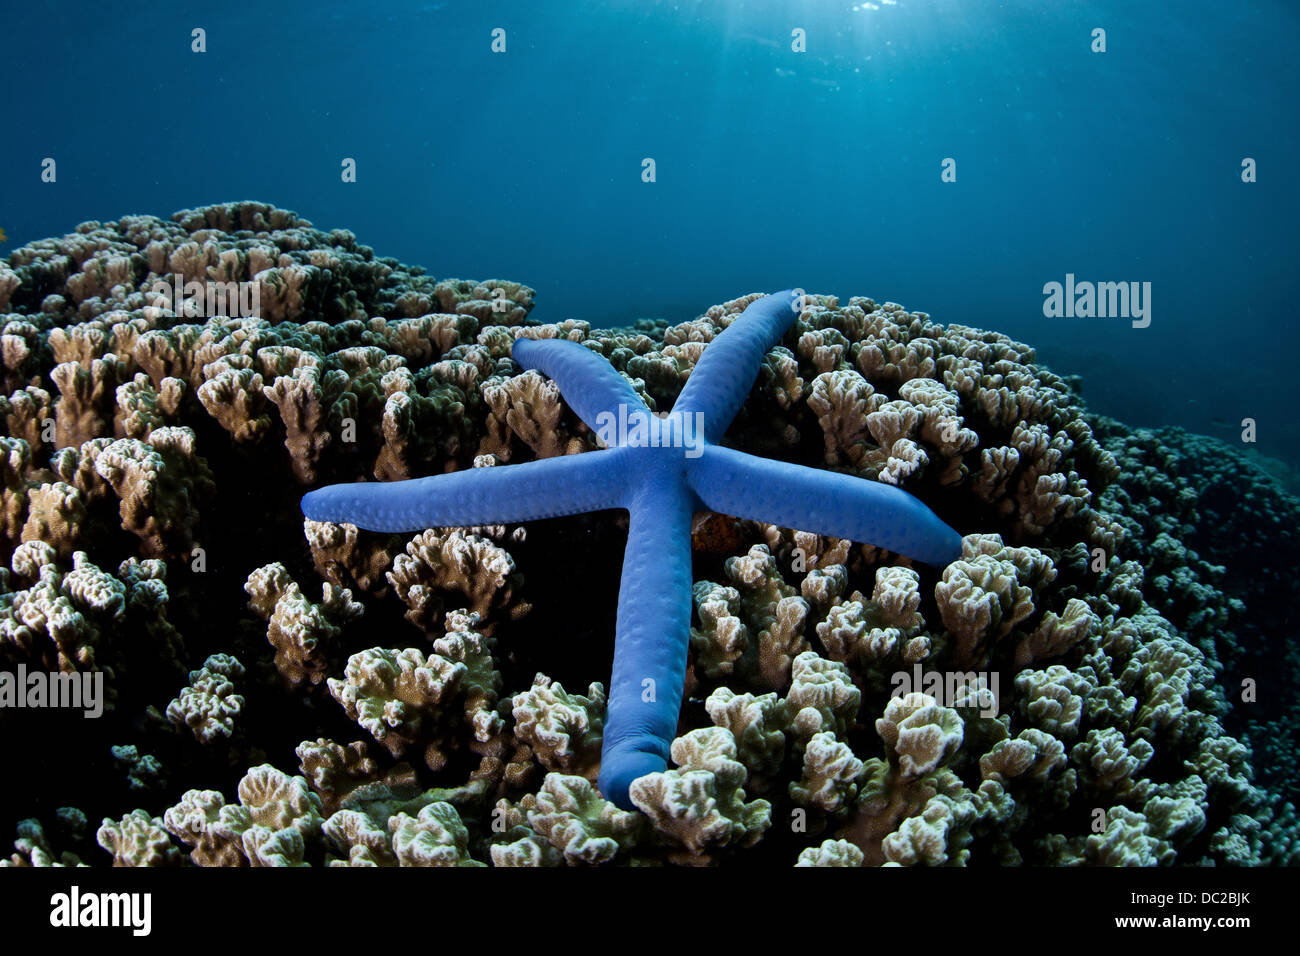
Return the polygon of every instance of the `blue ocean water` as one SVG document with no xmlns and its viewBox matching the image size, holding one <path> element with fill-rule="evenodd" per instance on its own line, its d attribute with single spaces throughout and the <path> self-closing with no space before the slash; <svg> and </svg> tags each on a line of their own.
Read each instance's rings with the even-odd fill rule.
<svg viewBox="0 0 1300 956">
<path fill-rule="evenodd" d="M 993 328 L 1031 343 L 1057 372 L 1082 374 L 1089 405 L 1132 424 L 1172 424 L 1238 441 L 1244 417 L 1257 420 L 1259 451 L 1300 463 L 1300 427 L 1292 411 L 1298 333 L 1292 294 L 1300 195 L 1295 176 L 1298 8 L 1288 3 L 956 2 L 655 2 L 553 3 L 443 0 L 369 6 L 337 2 L 244 5 L 31 3 L 4 13 L 6 149 L 0 151 L 2 252 L 85 221 L 253 198 L 295 210 L 323 228 L 349 228 L 378 253 L 425 266 L 435 276 L 515 278 L 539 290 L 535 317 L 618 325 L 646 315 L 681 320 L 744 292 L 788 287 L 896 301 L 944 321 Z M 1043 287 L 1070 274 L 1080 281 L 1151 283 L 1150 326 L 1136 329 L 1127 318 L 1046 318 Z M 44 158 L 57 159 L 57 182 L 40 181 Z M 192 29 L 206 31 L 206 53 L 191 51 Z M 343 159 L 356 160 L 356 182 L 341 181 Z M 1257 182 L 1242 182 L 1244 159 L 1257 163 Z M 955 161 L 955 182 L 942 181 L 944 159 Z M 1095 29 L 1105 30 L 1106 52 L 1093 52 Z M 504 30 L 504 52 L 492 51 L 495 29 Z M 643 181 L 644 159 L 654 160 L 654 182 Z"/>
</svg>

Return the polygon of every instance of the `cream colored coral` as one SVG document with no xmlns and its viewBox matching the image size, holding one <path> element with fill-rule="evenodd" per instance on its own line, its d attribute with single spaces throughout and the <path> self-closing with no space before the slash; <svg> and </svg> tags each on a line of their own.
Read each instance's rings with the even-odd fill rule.
<svg viewBox="0 0 1300 956">
<path fill-rule="evenodd" d="M 251 442 L 259 440 L 270 429 L 271 419 L 265 409 L 266 397 L 262 377 L 250 368 L 225 368 L 206 380 L 197 390 L 197 397 L 209 414 L 238 442 Z"/>
<path fill-rule="evenodd" d="M 39 541 L 51 543 L 62 557 L 70 556 L 81 539 L 86 518 L 86 500 L 80 490 L 64 481 L 47 483 L 31 489 L 27 492 L 27 516 L 21 531 L 21 541 Z"/>
<path fill-rule="evenodd" d="M 795 571 L 825 569 L 844 564 L 848 561 L 853 542 L 849 540 L 781 528 L 775 525 L 757 522 L 749 523 L 759 531 L 771 553 L 783 562 L 790 562 Z"/>
<path fill-rule="evenodd" d="M 846 369 L 835 371 L 825 371 L 813 380 L 807 399 L 808 406 L 817 417 L 824 434 L 826 463 L 831 466 L 846 465 L 859 467 L 865 462 L 871 417 L 886 400 L 884 396 L 878 395 L 869 383 L 855 371 Z"/>
<path fill-rule="evenodd" d="M 460 683 L 462 713 L 461 717 L 471 733 L 476 745 L 494 745 L 499 742 L 504 730 L 504 722 L 496 707 L 502 679 L 493 658 L 491 639 L 478 629 L 478 614 L 455 609 L 447 614 L 448 633 L 433 642 L 433 650 L 447 660 L 466 668 Z M 492 751 L 493 746 L 472 746 L 479 752 Z"/>
<path fill-rule="evenodd" d="M 693 595 L 700 623 L 699 627 L 692 626 L 690 630 L 690 643 L 696 654 L 696 665 L 702 673 L 711 678 L 725 677 L 731 674 L 749 645 L 748 629 L 740 617 L 740 596 L 737 589 L 705 581 L 693 584 Z"/>
<path fill-rule="evenodd" d="M 414 819 L 406 813 L 399 813 L 390 818 L 389 825 L 392 835 L 392 848 L 399 866 L 480 867 L 487 865 L 470 858 L 468 848 L 468 833 L 455 808 L 446 802 L 436 802 L 425 806 Z"/>
<path fill-rule="evenodd" d="M 861 593 L 855 591 L 850 600 L 836 605 L 830 609 L 825 620 L 817 625 L 817 633 L 828 656 L 834 660 L 846 662 L 860 662 L 872 666 L 882 663 L 894 654 L 902 635 L 898 628 L 872 627 L 870 623 L 871 613 Z"/>
<path fill-rule="evenodd" d="M 753 545 L 745 556 L 728 558 L 724 565 L 725 572 L 739 593 L 741 606 L 748 623 L 748 633 L 753 636 L 747 643 L 754 657 L 749 667 L 762 687 L 780 690 L 788 684 L 790 665 L 794 658 L 809 649 L 803 628 L 809 605 L 784 581 L 775 559 L 764 545 Z"/>
<path fill-rule="evenodd" d="M 877 569 L 872 599 L 868 602 L 860 592 L 854 592 L 849 599 L 831 607 L 816 630 L 831 659 L 848 662 L 859 661 L 870 666 L 881 664 L 890 659 L 905 641 L 909 643 L 908 660 L 921 659 L 928 651 L 928 646 L 909 646 L 916 629 L 922 622 L 918 609 L 920 604 L 919 577 L 909 568 L 882 567 Z"/>
<path fill-rule="evenodd" d="M 484 384 L 481 394 L 490 411 L 488 423 L 488 436 L 479 453 L 492 452 L 505 462 L 511 459 L 511 434 L 524 442 L 539 459 L 584 451 L 586 446 L 581 439 L 570 436 L 562 421 L 565 408 L 557 384 L 534 371 L 527 371 L 520 375 Z"/>
<path fill-rule="evenodd" d="M 113 417 L 114 432 L 118 435 L 147 442 L 155 429 L 160 429 L 174 422 L 186 389 L 183 379 L 164 376 L 156 389 L 148 375 L 137 373 L 132 380 L 118 386 L 114 392 L 116 405 Z"/>
<path fill-rule="evenodd" d="M 803 742 L 826 729 L 841 737 L 855 719 L 861 700 L 861 692 L 853 683 L 847 667 L 839 662 L 827 660 L 810 651 L 800 655 L 793 661 L 791 685 L 784 701 L 790 720 L 790 730 Z"/>
<path fill-rule="evenodd" d="M 23 440 L 30 450 L 38 450 L 45 444 L 46 422 L 52 419 L 53 413 L 50 394 L 42 388 L 29 386 L 14 392 L 8 397 L 0 396 L 0 414 L 3 418 L 9 437 Z"/>
<path fill-rule="evenodd" d="M 1067 763 L 1063 744 L 1055 736 L 1035 728 L 1024 729 L 1017 737 L 999 740 L 991 750 L 980 758 L 979 764 L 982 779 L 993 780 L 1001 783 L 1014 778 L 1025 776 L 1043 781 L 1053 772 Z"/>
<path fill-rule="evenodd" d="M 97 841 L 101 847 L 113 855 L 113 867 L 156 867 L 178 865 L 180 857 L 179 852 L 173 845 L 162 820 L 149 815 L 146 811 L 138 809 L 116 821 L 105 817 L 96 835 Z"/>
<path fill-rule="evenodd" d="M 343 857 L 328 859 L 327 866 L 373 867 L 390 867 L 399 865 L 392 850 L 389 834 L 364 813 L 354 810 L 344 809 L 334 813 L 322 824 L 322 834 L 333 852 Z"/>
<path fill-rule="evenodd" d="M 528 825 L 564 854 L 565 860 L 571 864 L 598 864 L 610 861 L 621 851 L 633 847 L 642 833 L 642 819 L 638 814 L 621 810 L 600 796 L 588 778 L 549 772 L 527 811 Z"/>
<path fill-rule="evenodd" d="M 166 708 L 166 717 L 175 725 L 189 728 L 199 742 L 206 745 L 211 744 L 222 738 L 230 738 L 234 731 L 234 722 L 243 709 L 245 698 L 235 692 L 235 682 L 244 676 L 244 668 L 236 658 L 225 654 L 209 656 L 201 669 L 190 672 L 189 683 Z"/>
<path fill-rule="evenodd" d="M 427 655 L 413 647 L 397 652 L 381 647 L 351 655 L 342 680 L 330 678 L 328 684 L 331 694 L 343 706 L 349 717 L 369 732 L 396 757 L 402 756 L 412 747 L 437 733 L 439 715 L 450 703 L 460 689 L 467 671 L 463 663 L 450 661 L 435 652 Z M 439 747 L 440 739 L 433 739 L 425 749 L 425 759 L 432 769 L 440 769 L 447 757 Z"/>
<path fill-rule="evenodd" d="M 837 740 L 832 733 L 824 732 L 812 736 L 803 754 L 802 776 L 799 782 L 789 784 L 789 794 L 797 803 L 828 813 L 835 813 L 853 800 L 857 792 L 857 780 L 863 769 L 863 764 L 847 745 Z"/>
<path fill-rule="evenodd" d="M 259 306 L 261 316 L 269 320 L 295 321 L 303 314 L 304 298 L 310 284 L 316 280 L 321 271 L 314 266 L 290 265 L 283 268 L 278 267 L 270 268 L 256 274 L 254 278 L 259 284 Z"/>
<path fill-rule="evenodd" d="M 867 415 L 866 424 L 877 444 L 886 449 L 890 449 L 899 441 L 912 437 L 922 418 L 922 411 L 915 406 L 905 401 L 892 401 L 883 404 L 876 410 Z"/>
<path fill-rule="evenodd" d="M 61 588 L 75 606 L 103 618 L 119 619 L 124 615 L 126 599 L 126 587 L 122 582 L 97 567 L 91 562 L 87 553 L 79 551 L 73 555 L 74 569 L 63 576 Z"/>
<path fill-rule="evenodd" d="M 797 346 L 799 355 L 816 367 L 822 374 L 837 369 L 843 361 L 850 343 L 838 329 L 832 327 L 804 332 L 799 338 Z"/>
<path fill-rule="evenodd" d="M 817 847 L 808 847 L 801 852 L 795 865 L 797 867 L 859 867 L 863 865 L 864 854 L 858 847 L 846 840 L 826 840 Z"/>
<path fill-rule="evenodd" d="M 220 792 L 192 790 L 185 792 L 180 803 L 164 812 L 163 821 L 167 829 L 191 847 L 191 859 L 200 866 L 301 866 L 307 840 L 319 835 L 321 823 L 319 797 L 311 793 L 304 778 L 287 776 L 270 765 L 260 765 L 250 769 L 238 785 L 239 804 L 226 805 Z"/>
<path fill-rule="evenodd" d="M 1077 733 L 1083 712 L 1083 697 L 1093 689 L 1084 677 L 1076 674 L 1063 665 L 1057 664 L 1042 670 L 1024 670 L 1017 675 L 1015 683 L 1021 710 L 1034 725 L 1049 733 L 1067 739 Z"/>
<path fill-rule="evenodd" d="M 326 651 L 336 641 L 345 625 L 359 618 L 364 612 L 364 606 L 351 600 L 351 591 L 328 582 L 322 586 L 322 603 L 314 604 L 308 600 L 279 562 L 256 569 L 245 583 L 245 590 L 250 596 L 249 606 L 268 622 L 267 640 L 275 649 L 275 666 L 288 686 L 297 688 L 305 683 L 319 684 L 324 678 L 328 662 Z"/>
<path fill-rule="evenodd" d="M 1013 662 L 1016 667 L 1023 667 L 1043 659 L 1060 656 L 1085 639 L 1097 624 L 1097 618 L 1084 601 L 1078 598 L 1070 598 L 1060 616 L 1051 611 L 1046 612 L 1038 627 L 1017 644 Z"/>
<path fill-rule="evenodd" d="M 606 698 L 602 686 L 596 682 L 591 685 L 586 696 L 566 692 L 563 686 L 538 673 L 530 690 L 513 696 L 512 703 L 516 737 L 530 745 L 539 762 L 548 770 L 569 774 L 578 774 L 594 780 L 599 770 Z"/>
<path fill-rule="evenodd" d="M 356 525 L 345 523 L 318 522 L 304 519 L 304 534 L 311 550 L 314 565 L 322 578 L 340 587 L 348 586 L 353 582 L 363 591 L 380 595 L 386 592 L 386 573 L 392 563 L 395 550 L 401 546 L 398 536 L 362 536 Z"/>
<path fill-rule="evenodd" d="M 406 618 L 426 632 L 437 631 L 442 610 L 441 591 L 458 591 L 469 602 L 467 606 L 485 621 L 494 613 L 516 617 L 526 613 L 530 606 L 514 597 L 522 581 L 509 552 L 485 538 L 456 529 L 429 529 L 410 540 L 404 555 L 397 555 L 387 576 L 398 596 L 408 607 Z"/>
<path fill-rule="evenodd" d="M 1099 788 L 1124 792 L 1132 786 L 1135 773 L 1146 765 L 1155 754 L 1155 750 L 1147 741 L 1140 739 L 1129 742 L 1118 728 L 1111 727 L 1090 729 L 1086 739 L 1072 747 L 1071 756 L 1074 762 L 1089 771 L 1091 778 Z"/>
<path fill-rule="evenodd" d="M 7 309 L 13 293 L 19 286 L 21 281 L 19 276 L 6 265 L 0 264 L 0 309 Z"/>
<path fill-rule="evenodd" d="M 846 568 L 841 564 L 833 564 L 824 568 L 814 568 L 807 573 L 800 585 L 800 593 L 810 605 L 810 616 L 814 619 L 822 619 L 832 606 L 839 601 L 847 586 L 848 577 Z"/>
<path fill-rule="evenodd" d="M 1034 549 L 1005 547 L 997 535 L 968 535 L 963 541 L 963 556 L 945 568 L 942 580 L 936 584 L 935 595 L 944 624 L 956 640 L 958 665 L 965 666 L 986 662 L 994 644 L 1034 612 L 1034 587 L 1052 581 L 1057 574 L 1049 558 Z"/>
<path fill-rule="evenodd" d="M 879 480 L 887 484 L 901 486 L 912 476 L 921 472 L 930 461 L 922 447 L 909 439 L 898 439 L 889 450 L 885 464 L 879 473 Z"/>
<path fill-rule="evenodd" d="M 876 721 L 876 729 L 905 778 L 916 778 L 932 772 L 952 756 L 960 747 L 964 735 L 963 722 L 955 710 L 939 705 L 934 697 L 914 692 L 901 697 L 889 699 L 883 717 Z"/>
<path fill-rule="evenodd" d="M 55 408 L 55 443 L 56 447 L 78 446 L 90 439 L 103 436 L 110 429 L 116 391 L 126 372 L 126 364 L 113 357 L 109 359 L 93 358 L 86 368 L 75 362 L 65 362 L 55 366 L 50 372 L 50 378 L 59 389 L 61 397 Z"/>
<path fill-rule="evenodd" d="M 193 533 L 199 518 L 197 503 L 212 487 L 211 476 L 205 460 L 196 452 L 194 431 L 186 427 L 158 427 L 151 430 L 147 443 L 134 439 L 121 439 L 100 450 L 93 461 L 96 473 L 110 484 L 120 499 L 122 527 L 140 537 L 144 551 L 150 556 L 174 556 L 188 553 L 193 543 Z"/>
<path fill-rule="evenodd" d="M 888 865 L 908 866 L 921 865 L 936 866 L 948 862 L 949 856 L 948 836 L 956 823 L 955 814 L 964 809 L 963 805 L 943 795 L 936 795 L 926 805 L 920 814 L 904 820 L 897 831 L 886 836 L 882 842 L 882 850 Z"/>
<path fill-rule="evenodd" d="M 677 769 L 646 775 L 634 781 L 630 788 L 631 799 L 649 818 L 660 834 L 697 855 L 709 850 L 730 845 L 746 846 L 758 840 L 770 825 L 770 803 L 761 799 L 746 803 L 743 787 L 747 773 L 744 765 L 736 760 L 736 743 L 728 730 L 715 727 L 692 731 L 672 742 L 671 755 Z"/>
<path fill-rule="evenodd" d="M 36 552 L 23 545 L 16 551 L 14 562 L 15 573 L 35 569 L 36 580 L 29 588 L 15 592 L 0 604 L 0 642 L 9 643 L 22 651 L 23 655 L 46 661 L 51 668 L 66 673 L 93 669 L 95 664 L 95 646 L 99 638 L 98 626 L 84 614 L 94 609 L 86 603 L 79 608 L 62 586 L 64 577 L 54 563 L 37 563 L 45 556 L 35 557 Z M 41 644 L 41 638 L 48 638 L 53 646 L 53 653 Z"/>
<path fill-rule="evenodd" d="M 748 693 L 738 695 L 726 687 L 719 687 L 711 693 L 705 702 L 705 708 L 714 725 L 729 730 L 736 743 L 739 760 L 753 773 L 769 773 L 779 768 L 785 751 L 785 737 L 781 729 L 787 721 L 786 706 L 774 692 L 758 696 Z"/>
<path fill-rule="evenodd" d="M 340 370 L 325 371 L 319 364 L 300 364 L 289 374 L 278 376 L 272 384 L 262 386 L 266 400 L 276 405 L 285 428 L 285 442 L 296 479 L 304 485 L 317 481 L 317 467 L 323 455 L 337 438 L 331 431 L 330 411 L 347 385 L 347 374 Z"/>
<path fill-rule="evenodd" d="M 45 833 L 43 828 L 36 818 L 20 820 L 17 826 L 17 838 L 13 845 L 16 852 L 7 859 L 0 858 L 0 868 L 47 868 L 83 867 L 88 866 L 77 855 L 69 851 L 64 851 L 56 856 Z M 60 808 L 61 817 L 70 808 Z"/>
</svg>

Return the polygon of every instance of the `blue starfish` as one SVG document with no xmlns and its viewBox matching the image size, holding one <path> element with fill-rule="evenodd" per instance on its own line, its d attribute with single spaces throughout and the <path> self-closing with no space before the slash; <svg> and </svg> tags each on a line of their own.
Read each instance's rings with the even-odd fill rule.
<svg viewBox="0 0 1300 956">
<path fill-rule="evenodd" d="M 917 499 L 896 487 L 847 475 L 752 456 L 717 444 L 748 395 L 762 360 L 798 314 L 801 297 L 785 292 L 757 299 L 708 345 L 670 413 L 661 419 L 649 411 L 629 383 L 602 356 L 571 340 L 517 338 L 511 356 L 526 369 L 537 369 L 555 380 L 568 404 L 610 447 L 604 450 L 394 482 L 337 484 L 305 494 L 301 506 L 306 517 L 386 532 L 517 522 L 616 508 L 631 512 L 617 614 L 615 654 L 598 786 L 615 805 L 632 810 L 628 787 L 636 778 L 665 769 L 677 724 L 686 667 L 691 613 L 691 526 L 694 511 L 704 510 L 872 544 L 939 567 L 960 555 L 960 536 Z"/>
</svg>

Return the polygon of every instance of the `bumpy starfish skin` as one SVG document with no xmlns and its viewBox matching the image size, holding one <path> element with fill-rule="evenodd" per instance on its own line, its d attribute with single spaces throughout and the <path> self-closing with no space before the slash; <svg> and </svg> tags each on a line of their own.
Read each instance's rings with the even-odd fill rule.
<svg viewBox="0 0 1300 956">
<path fill-rule="evenodd" d="M 940 567 L 960 556 L 960 536 L 916 498 L 888 484 L 752 456 L 717 444 L 748 395 L 764 356 L 780 339 L 798 313 L 799 298 L 787 291 L 756 300 L 708 345 L 668 417 L 652 415 L 629 384 L 603 357 L 571 341 L 516 339 L 511 355 L 518 364 L 551 376 L 574 411 L 603 438 L 612 434 L 611 421 L 625 421 L 606 450 L 395 482 L 332 485 L 306 494 L 301 503 L 306 517 L 388 532 L 515 522 L 614 508 L 630 511 L 630 525 L 620 587 L 614 663 L 599 779 L 601 793 L 620 807 L 633 810 L 628 787 L 638 777 L 666 769 L 679 712 L 687 658 L 691 605 L 691 522 L 694 511 L 707 510 L 876 545 Z"/>
</svg>

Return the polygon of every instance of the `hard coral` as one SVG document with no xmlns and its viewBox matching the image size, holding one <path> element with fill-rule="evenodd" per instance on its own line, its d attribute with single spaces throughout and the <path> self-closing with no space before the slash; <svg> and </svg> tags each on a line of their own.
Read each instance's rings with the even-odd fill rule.
<svg viewBox="0 0 1300 956">
<path fill-rule="evenodd" d="M 714 305 L 690 321 L 601 331 L 579 321 L 532 323 L 533 289 L 503 280 L 438 279 L 265 203 L 240 202 L 97 223 L 15 250 L 0 269 L 0 548 L 0 655 L 6 664 L 104 673 L 115 742 L 137 745 L 111 772 L 157 785 L 173 805 L 160 816 L 115 806 L 91 787 L 104 865 L 173 865 L 181 844 L 198 865 L 591 865 L 743 861 L 756 842 L 792 865 L 1233 864 L 1297 862 L 1296 652 L 1275 648 L 1293 606 L 1289 573 L 1300 561 L 1300 505 L 1253 454 L 1177 430 L 1146 431 L 1089 415 L 1073 384 L 1037 363 L 1033 348 L 1004 336 L 865 298 L 814 297 L 772 351 L 725 442 L 741 450 L 902 485 L 967 534 L 961 559 L 933 572 L 877 548 L 752 522 L 734 522 L 697 552 L 690 685 L 673 751 L 676 768 L 636 781 L 638 814 L 617 810 L 590 787 L 603 730 L 603 689 L 574 694 L 605 672 L 611 616 L 594 585 L 622 547 L 616 518 L 558 519 L 522 538 L 506 529 L 432 529 L 410 539 L 292 518 L 301 489 L 314 483 L 418 477 L 596 449 L 598 442 L 546 380 L 510 359 L 516 338 L 565 338 L 609 359 L 653 409 L 673 403 L 711 343 L 756 296 Z M 237 728 L 254 752 L 299 747 L 302 778 L 258 765 L 239 784 L 239 803 L 181 784 L 203 747 Z M 263 315 L 178 314 L 152 286 L 177 281 L 256 282 Z M 912 674 L 1000 679 L 997 710 L 898 683 Z M 81 860 L 33 821 L 22 821 L 12 865 L 78 865 Z M 198 674 L 170 711 L 199 738 L 148 717 L 159 686 L 175 690 Z M 346 713 L 371 739 L 342 745 L 325 737 Z M 37 739 L 49 729 L 7 710 L 16 739 Z M 363 601 L 376 628 L 364 641 L 348 626 Z M 769 824 L 794 810 L 807 815 L 806 832 Z M 217 658 L 228 653 L 248 668 L 239 678 Z M 242 580 L 264 626 L 243 611 Z M 195 549 L 205 549 L 214 571 L 199 573 Z M 145 772 L 146 750 L 168 774 Z M 267 715 L 292 707 L 287 728 Z M 1244 679 L 1262 691 L 1243 701 Z"/>
</svg>

